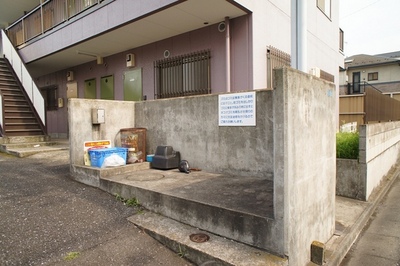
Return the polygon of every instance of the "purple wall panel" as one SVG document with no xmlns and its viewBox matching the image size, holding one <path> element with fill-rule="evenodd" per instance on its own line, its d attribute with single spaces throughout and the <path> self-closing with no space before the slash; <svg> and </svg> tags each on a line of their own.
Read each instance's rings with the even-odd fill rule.
<svg viewBox="0 0 400 266">
<path fill-rule="evenodd" d="M 114 94 L 116 100 L 123 100 L 123 74 L 131 69 L 126 67 L 126 54 L 131 53 L 135 54 L 136 68 L 142 68 L 142 75 L 143 95 L 146 95 L 149 100 L 154 98 L 154 61 L 163 59 L 164 50 L 169 50 L 172 57 L 206 49 L 211 49 L 211 85 L 212 93 L 218 93 L 226 91 L 225 70 L 225 33 L 218 31 L 217 24 L 215 24 L 190 32 L 150 44 L 120 53 L 104 58 L 103 64 L 98 65 L 95 60 L 85 64 L 51 74 L 38 78 L 37 82 L 39 87 L 57 84 L 59 88 L 59 97 L 64 98 L 65 103 L 65 107 L 58 110 L 48 112 L 48 133 L 67 133 L 68 128 L 67 126 L 66 71 L 74 71 L 74 79 L 78 85 L 78 97 L 84 98 L 84 81 L 90 79 L 96 79 L 96 84 L 97 98 L 100 98 L 100 79 L 105 76 L 114 75 Z M 250 37 L 249 16 L 244 16 L 231 20 L 231 70 L 232 86 L 231 91 L 247 90 L 251 88 L 251 70 Z"/>
<path fill-rule="evenodd" d="M 252 73 L 252 68 L 250 52 L 251 46 L 250 29 L 248 17 L 242 17 L 235 20 L 232 20 L 230 24 L 231 30 L 231 91 L 239 91 L 252 89 L 252 83 L 251 79 Z"/>
</svg>

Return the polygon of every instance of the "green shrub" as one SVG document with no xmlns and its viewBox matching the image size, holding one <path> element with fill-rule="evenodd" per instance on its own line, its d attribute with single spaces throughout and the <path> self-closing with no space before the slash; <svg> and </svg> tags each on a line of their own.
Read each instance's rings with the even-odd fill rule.
<svg viewBox="0 0 400 266">
<path fill-rule="evenodd" d="M 351 133 L 341 132 L 336 134 L 336 156 L 337 158 L 348 159 L 358 159 L 359 151 L 359 134 L 357 133 Z"/>
</svg>

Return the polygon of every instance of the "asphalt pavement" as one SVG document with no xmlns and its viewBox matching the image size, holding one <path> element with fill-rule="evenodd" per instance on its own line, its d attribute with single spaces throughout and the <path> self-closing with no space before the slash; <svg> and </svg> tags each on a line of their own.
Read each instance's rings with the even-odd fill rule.
<svg viewBox="0 0 400 266">
<path fill-rule="evenodd" d="M 128 207 L 114 196 L 100 190 L 74 181 L 69 178 L 69 166 L 68 151 L 56 151 L 36 154 L 25 158 L 18 158 L 0 152 L 0 265 L 175 265 L 193 265 L 146 234 L 126 219 L 141 210 L 137 207 Z"/>
<path fill-rule="evenodd" d="M 400 266 L 400 178 L 397 178 L 394 182 L 387 195 L 385 196 L 380 204 L 361 233 L 359 237 L 343 260 L 340 266 L 362 266 Z"/>
</svg>

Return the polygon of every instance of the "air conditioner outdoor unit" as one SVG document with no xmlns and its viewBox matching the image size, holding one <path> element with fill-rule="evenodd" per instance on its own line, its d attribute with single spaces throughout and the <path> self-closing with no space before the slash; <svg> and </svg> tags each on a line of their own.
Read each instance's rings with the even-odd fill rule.
<svg viewBox="0 0 400 266">
<path fill-rule="evenodd" d="M 309 73 L 310 74 L 319 78 L 320 78 L 320 69 L 316 67 L 315 67 L 311 68 L 311 69 Z"/>
</svg>

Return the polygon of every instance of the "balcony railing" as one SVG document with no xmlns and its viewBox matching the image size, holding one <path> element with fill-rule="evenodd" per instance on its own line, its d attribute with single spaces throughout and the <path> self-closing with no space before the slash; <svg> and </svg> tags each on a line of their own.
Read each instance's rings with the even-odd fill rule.
<svg viewBox="0 0 400 266">
<path fill-rule="evenodd" d="M 290 54 L 284 52 L 272 46 L 268 46 L 267 49 L 267 86 L 268 90 L 273 88 L 274 74 L 273 69 L 279 68 L 285 66 L 290 66 L 291 64 L 291 58 Z"/>
<path fill-rule="evenodd" d="M 43 34 L 47 31 L 68 20 L 82 12 L 104 1 L 105 0 L 47 0 L 49 1 L 44 1 L 37 7 L 14 23 L 6 29 L 9 38 L 14 46 L 17 47 L 25 43 L 34 38 Z"/>
</svg>

